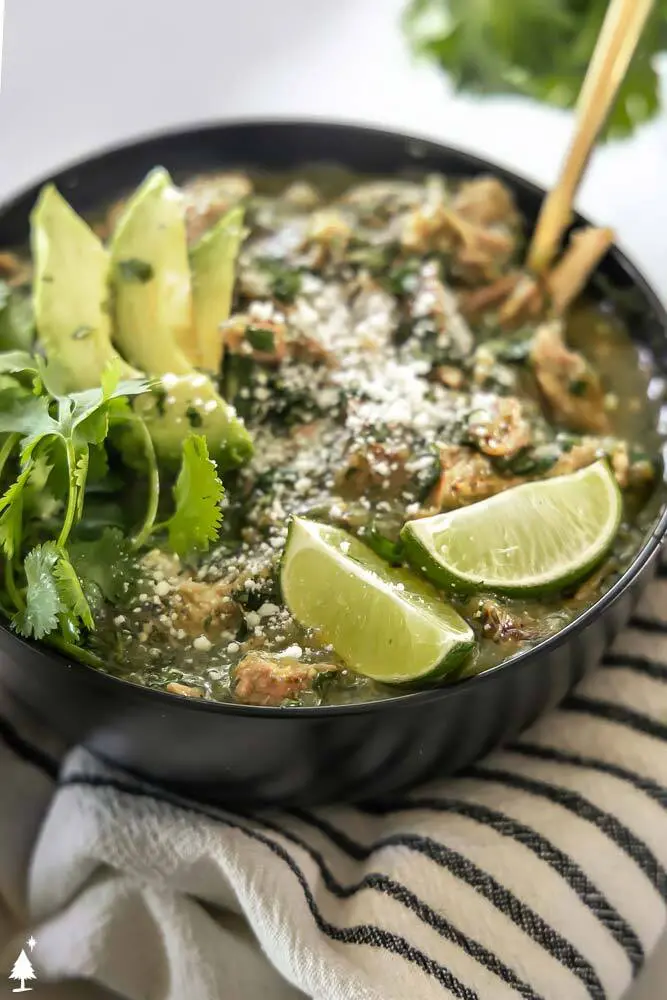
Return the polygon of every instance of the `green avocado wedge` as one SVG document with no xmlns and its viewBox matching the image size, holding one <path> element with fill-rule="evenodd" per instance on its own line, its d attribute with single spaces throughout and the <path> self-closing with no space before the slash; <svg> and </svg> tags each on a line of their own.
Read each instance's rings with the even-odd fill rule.
<svg viewBox="0 0 667 1000">
<path fill-rule="evenodd" d="M 221 471 L 241 466 L 253 455 L 252 439 L 242 420 L 236 416 L 234 408 L 219 395 L 210 379 L 205 374 L 190 370 L 189 374 L 177 376 L 170 374 L 163 375 L 158 386 L 150 393 L 134 400 L 134 409 L 145 422 L 160 458 L 169 465 L 175 466 L 180 462 L 183 440 L 191 433 L 203 435 L 206 439 L 211 457 Z"/>
<path fill-rule="evenodd" d="M 191 251 L 191 261 L 193 288 L 195 337 L 198 356 L 198 365 L 207 371 L 218 374 L 221 368 L 223 353 L 223 342 L 220 330 L 221 323 L 228 319 L 231 309 L 237 258 L 244 234 L 243 220 L 244 212 L 243 207 L 235 207 L 225 214 L 211 230 L 203 236 Z"/>
<path fill-rule="evenodd" d="M 139 373 L 124 361 L 112 345 L 112 325 L 110 295 L 110 258 L 100 240 L 60 194 L 53 184 L 44 187 L 31 215 L 31 239 L 34 264 L 33 305 L 38 338 L 50 364 L 57 368 L 64 390 L 69 392 L 80 391 L 98 386 L 101 374 L 111 361 L 117 365 L 123 379 L 141 377 Z"/>
<path fill-rule="evenodd" d="M 189 374 L 198 360 L 194 342 L 192 293 L 185 223 L 185 210 L 182 196 L 174 186 L 168 173 L 162 167 L 152 171 L 129 200 L 115 230 L 111 245 L 112 271 L 115 296 L 115 340 L 121 352 L 133 365 L 152 374 Z"/>
<path fill-rule="evenodd" d="M 175 466 L 180 460 L 183 439 L 192 431 L 206 436 L 210 457 L 223 469 L 242 465 L 254 452 L 250 434 L 232 406 L 221 397 L 210 377 L 197 369 L 199 354 L 193 323 L 193 296 L 187 245 L 183 199 L 165 170 L 158 168 L 149 175 L 127 204 L 112 240 L 112 266 L 115 297 L 115 340 L 123 354 L 149 374 L 160 377 L 160 384 L 153 393 L 136 401 L 134 409 L 144 417 L 160 459 Z"/>
</svg>

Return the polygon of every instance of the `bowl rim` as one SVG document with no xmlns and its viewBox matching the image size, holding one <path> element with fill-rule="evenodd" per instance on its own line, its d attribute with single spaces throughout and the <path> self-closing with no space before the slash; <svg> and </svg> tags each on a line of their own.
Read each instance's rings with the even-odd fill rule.
<svg viewBox="0 0 667 1000">
<path fill-rule="evenodd" d="M 198 712 L 249 716 L 271 720 L 303 718 L 311 719 L 394 711 L 467 694 L 472 689 L 493 682 L 501 671 L 519 671 L 530 666 L 535 659 L 554 650 L 570 641 L 606 612 L 631 586 L 655 556 L 667 536 L 667 501 L 663 501 L 655 524 L 630 564 L 615 584 L 592 605 L 553 635 L 478 674 L 444 685 L 399 693 L 390 697 L 346 704 L 297 707 L 259 706 L 186 697 L 142 685 L 113 675 L 63 654 L 43 641 L 25 638 L 14 632 L 6 620 L 0 615 L 0 632 L 17 650 L 58 664 L 79 677 L 86 685 L 98 685 L 131 701 L 153 701 L 157 710 L 178 704 L 182 709 Z M 222 132 L 228 129 L 260 130 L 266 127 L 291 129 L 316 128 L 401 140 L 417 165 L 421 157 L 420 148 L 431 147 L 434 152 L 447 153 L 467 162 L 476 172 L 489 172 L 521 187 L 536 197 L 543 198 L 546 192 L 540 184 L 505 165 L 428 135 L 409 133 L 389 127 L 352 120 L 313 116 L 243 116 L 184 123 L 142 132 L 69 160 L 0 199 L 0 221 L 16 205 L 37 192 L 42 185 L 139 146 L 171 140 L 185 139 L 196 134 Z M 640 292 L 654 315 L 667 341 L 667 308 L 637 265 L 614 243 L 607 254 Z M 590 224 L 585 217 L 575 212 L 573 224 Z"/>
</svg>

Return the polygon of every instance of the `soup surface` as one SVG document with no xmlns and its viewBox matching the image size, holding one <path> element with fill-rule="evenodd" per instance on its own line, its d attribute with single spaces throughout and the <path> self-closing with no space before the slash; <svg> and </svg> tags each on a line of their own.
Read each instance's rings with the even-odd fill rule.
<svg viewBox="0 0 667 1000">
<path fill-rule="evenodd" d="M 155 488 L 140 459 L 133 457 L 111 411 L 108 437 L 89 434 L 86 486 L 66 544 L 90 611 L 69 633 L 56 607 L 51 629 L 36 629 L 30 615 L 30 549 L 70 516 L 65 490 L 47 441 L 40 476 L 28 479 L 42 502 L 25 508 L 21 546 L 5 547 L 7 607 L 20 631 L 53 640 L 124 679 L 182 695 L 261 705 L 320 705 L 389 697 L 405 689 L 377 683 L 346 664 L 316 628 L 299 625 L 281 598 L 280 567 L 293 516 L 342 527 L 394 566 L 406 562 L 400 532 L 406 522 L 473 504 L 527 482 L 567 475 L 605 458 L 623 494 L 623 516 L 612 547 L 587 575 L 547 596 L 515 596 L 451 587 L 442 595 L 473 628 L 475 647 L 445 681 L 481 672 L 555 633 L 598 599 L 624 571 L 655 519 L 661 500 L 656 396 L 660 387 L 610 304 L 580 298 L 581 287 L 610 240 L 604 230 L 585 231 L 545 282 L 536 282 L 520 268 L 525 235 L 509 190 L 491 176 L 461 182 L 444 178 L 358 180 L 342 171 L 314 171 L 295 178 L 223 174 L 195 178 L 168 192 L 184 222 L 192 275 L 180 293 L 185 248 L 141 250 L 150 221 L 131 228 L 149 201 L 115 204 L 92 224 L 109 249 L 109 322 L 116 349 L 133 368 L 123 376 L 159 375 L 145 411 L 162 479 L 158 515 L 135 547 L 127 545 Z M 192 370 L 209 372 L 168 431 L 174 439 L 207 440 L 224 488 L 212 535 L 187 549 L 177 543 L 179 529 L 196 534 L 197 506 L 177 525 L 164 514 L 165 495 L 207 497 L 211 483 L 161 460 L 169 450 L 156 421 L 178 403 L 179 358 L 188 353 L 190 333 L 175 330 L 184 312 L 199 330 L 209 318 L 208 353 L 192 360 Z M 6 348 L 46 355 L 53 372 L 60 357 L 48 337 L 52 313 L 38 283 L 53 277 L 21 254 L 0 254 L 0 333 L 4 316 Z M 218 404 L 210 384 L 243 420 L 253 446 L 219 459 L 207 419 Z M 237 226 L 215 268 L 205 265 L 207 237 L 238 208 Z M 4 490 L 16 479 L 26 457 L 7 449 Z M 83 346 L 96 336 L 85 317 L 69 324 Z M 50 226 L 50 216 L 33 219 L 33 252 Z M 146 322 L 145 294 L 154 284 L 162 298 Z M 68 390 L 84 391 L 100 384 L 99 371 L 86 384 L 69 382 Z M 211 283 L 217 288 L 213 315 L 204 296 Z M 3 375 L 26 389 L 25 373 Z M 143 395 L 126 394 L 141 415 Z M 66 604 L 57 572 L 54 599 Z M 7 418 L 5 442 L 19 430 Z M 172 232 L 166 214 L 155 231 Z M 45 408 L 53 420 L 60 394 Z M 174 337 L 181 353 L 170 353 Z"/>
</svg>

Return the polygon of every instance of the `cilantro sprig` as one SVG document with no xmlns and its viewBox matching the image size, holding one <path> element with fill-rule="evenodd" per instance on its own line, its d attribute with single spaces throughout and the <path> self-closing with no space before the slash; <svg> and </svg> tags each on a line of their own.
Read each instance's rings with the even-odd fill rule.
<svg viewBox="0 0 667 1000">
<path fill-rule="evenodd" d="M 221 503 L 223 496 L 223 487 L 217 475 L 215 463 L 210 459 L 205 437 L 192 435 L 184 441 L 181 468 L 174 488 L 175 512 L 166 524 L 170 547 L 181 557 L 207 550 L 210 543 L 217 538 L 222 518 Z"/>
<path fill-rule="evenodd" d="M 562 108 L 574 108 L 608 5 L 608 0 L 515 0 L 511 3 L 482 0 L 409 0 L 404 19 L 405 29 L 413 49 L 444 69 L 457 89 L 478 94 L 518 94 Z M 654 117 L 660 106 L 659 78 L 654 65 L 655 57 L 667 49 L 667 0 L 659 0 L 643 34 L 629 70 L 622 83 L 604 134 L 605 138 L 620 138 L 631 134 L 635 128 Z"/>
<path fill-rule="evenodd" d="M 209 457 L 205 438 L 192 433 L 184 439 L 181 469 L 173 489 L 174 511 L 161 525 L 155 525 L 160 504 L 160 474 L 152 440 L 144 421 L 131 409 L 130 398 L 150 391 L 154 386 L 145 379 L 121 380 L 118 368 L 112 364 L 103 373 L 99 387 L 76 393 L 61 392 L 57 370 L 24 351 L 0 352 L 0 478 L 4 491 L 0 497 L 0 549 L 4 562 L 4 608 L 11 607 L 12 625 L 22 636 L 47 640 L 91 663 L 96 657 L 78 645 L 95 626 L 91 593 L 112 604 L 126 599 L 136 573 L 140 550 L 163 532 L 173 550 L 183 557 L 203 552 L 217 536 L 221 521 L 222 487 L 215 464 Z M 147 479 L 146 506 L 142 522 L 130 538 L 118 528 L 107 528 L 91 543 L 76 538 L 75 531 L 85 517 L 86 503 L 108 471 L 106 445 L 111 429 L 124 424 L 140 447 Z"/>
</svg>

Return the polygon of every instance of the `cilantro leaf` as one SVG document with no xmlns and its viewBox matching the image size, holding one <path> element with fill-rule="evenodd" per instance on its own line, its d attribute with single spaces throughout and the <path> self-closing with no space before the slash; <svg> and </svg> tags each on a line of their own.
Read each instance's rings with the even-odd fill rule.
<svg viewBox="0 0 667 1000">
<path fill-rule="evenodd" d="M 60 556 L 54 543 L 48 542 L 34 548 L 24 559 L 24 569 L 27 582 L 26 606 L 14 615 L 13 623 L 18 632 L 26 637 L 33 636 L 39 640 L 57 628 L 59 615 L 65 610 L 59 592 L 58 582 L 54 572 Z"/>
<path fill-rule="evenodd" d="M 25 488 L 32 471 L 32 466 L 27 466 L 0 499 L 0 545 L 7 558 L 11 560 L 20 548 L 22 536 L 23 518 L 23 500 Z"/>
<path fill-rule="evenodd" d="M 479 94 L 518 94 L 562 108 L 574 108 L 608 5 L 608 0 L 514 0 L 510 3 L 469 0 L 410 0 L 403 25 L 414 50 L 439 65 L 448 75 L 457 89 Z M 627 136 L 640 124 L 653 117 L 660 105 L 659 80 L 651 65 L 655 56 L 667 47 L 665 28 L 667 1 L 659 0 L 643 34 L 606 126 L 604 138 Z"/>
<path fill-rule="evenodd" d="M 103 483 L 109 472 L 109 466 L 107 453 L 103 443 L 98 444 L 100 445 L 93 444 L 90 450 L 88 476 L 93 483 Z"/>
<path fill-rule="evenodd" d="M 12 350 L 0 352 L 0 373 L 9 374 L 16 374 L 25 372 L 36 375 L 40 374 L 39 365 L 37 359 L 27 352 L 20 350 Z"/>
<path fill-rule="evenodd" d="M 143 379 L 121 380 L 122 363 L 110 364 L 101 377 L 99 387 L 75 393 L 64 393 L 57 368 L 23 351 L 0 353 L 0 434 L 6 435 L 0 453 L 0 473 L 18 447 L 22 471 L 0 499 L 0 549 L 6 558 L 7 588 L 15 610 L 13 625 L 22 634 L 40 639 L 58 630 L 57 640 L 69 646 L 79 641 L 82 628 L 95 628 L 91 606 L 103 596 L 113 602 L 126 596 L 136 574 L 134 547 L 120 531 L 107 529 L 91 543 L 72 547 L 71 559 L 66 550 L 73 529 L 84 520 L 84 504 L 89 473 L 99 482 L 109 472 L 104 445 L 111 424 L 132 421 L 147 440 L 146 449 L 150 461 L 150 498 L 143 533 L 147 538 L 153 529 L 159 494 L 159 476 L 152 443 L 144 424 L 132 411 L 127 398 L 148 391 L 151 383 Z M 59 531 L 57 540 L 35 545 L 24 559 L 25 597 L 14 579 L 14 559 L 36 541 Z M 54 517 L 64 505 L 60 529 Z"/>
<path fill-rule="evenodd" d="M 124 281 L 133 282 L 146 283 L 152 280 L 154 273 L 152 265 L 148 262 L 135 258 L 119 261 L 117 266 L 119 275 Z"/>
<path fill-rule="evenodd" d="M 103 374 L 99 388 L 52 398 L 46 395 L 12 399 L 0 411 L 0 432 L 21 434 L 21 461 L 26 466 L 32 463 L 36 447 L 50 438 L 63 441 L 66 456 L 68 475 L 66 514 L 57 545 L 64 548 L 76 520 L 82 517 L 89 460 L 89 445 L 102 445 L 108 433 L 110 411 L 116 419 L 129 409 L 126 397 L 146 392 L 150 384 L 144 379 L 120 381 L 121 365 L 111 363 Z M 5 356 L 4 363 L 14 368 L 32 363 L 29 355 L 9 359 Z M 48 372 L 41 366 L 41 387 L 51 385 Z M 57 415 L 52 414 L 57 407 Z"/>
<path fill-rule="evenodd" d="M 69 625 L 78 633 L 79 622 L 91 631 L 94 627 L 94 622 L 88 602 L 83 592 L 82 586 L 73 566 L 67 558 L 60 558 L 57 563 L 53 572 L 56 581 L 58 593 Z"/>
<path fill-rule="evenodd" d="M 174 489 L 176 509 L 167 524 L 170 547 L 181 557 L 208 550 L 210 543 L 217 539 L 222 519 L 220 504 L 224 495 L 224 489 L 218 476 L 216 464 L 209 457 L 206 439 L 200 435 L 190 434 L 183 444 L 182 463 Z"/>
<path fill-rule="evenodd" d="M 76 509 L 77 519 L 80 520 L 83 515 L 83 510 L 86 484 L 89 466 L 89 449 L 87 448 L 80 449 L 77 455 L 75 467 L 72 475 L 72 479 L 78 492 Z"/>
<path fill-rule="evenodd" d="M 106 528 L 94 542 L 75 542 L 70 547 L 71 562 L 82 579 L 95 583 L 109 602 L 114 603 L 127 598 L 137 577 L 136 561 L 130 541 L 117 528 Z"/>
<path fill-rule="evenodd" d="M 45 436 L 61 434 L 58 422 L 50 415 L 50 399 L 44 396 L 33 397 L 16 398 L 10 408 L 0 411 L 0 432 L 17 433 L 21 435 L 22 461 L 27 463 L 35 447 Z"/>
</svg>

